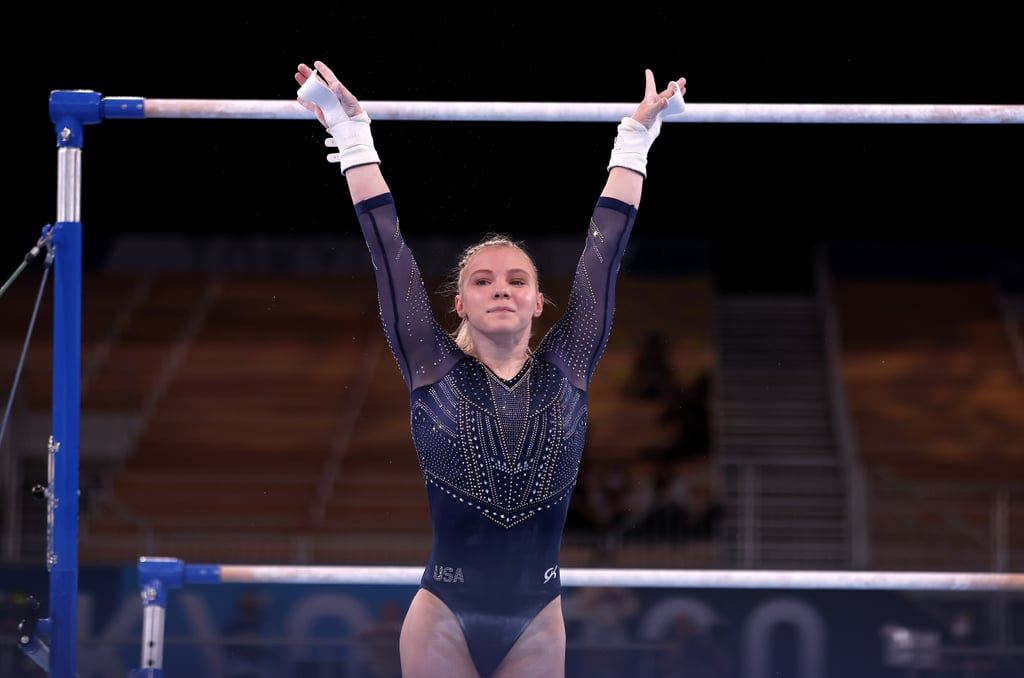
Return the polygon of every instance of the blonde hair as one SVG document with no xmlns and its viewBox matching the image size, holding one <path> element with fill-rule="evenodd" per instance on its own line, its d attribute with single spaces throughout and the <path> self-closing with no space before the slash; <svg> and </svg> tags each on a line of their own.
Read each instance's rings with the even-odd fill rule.
<svg viewBox="0 0 1024 678">
<path fill-rule="evenodd" d="M 474 255 L 485 249 L 492 248 L 506 247 L 516 249 L 524 254 L 533 268 L 537 291 L 541 292 L 538 272 L 536 264 L 522 242 L 514 240 L 507 235 L 499 233 L 488 233 L 479 241 L 466 247 L 459 256 L 456 265 L 451 272 L 442 291 L 453 300 L 453 304 L 450 310 L 454 312 L 454 300 L 455 296 L 461 293 L 467 265 Z M 449 334 L 465 354 L 473 354 L 473 344 L 466 318 L 461 318 L 457 328 Z"/>
</svg>

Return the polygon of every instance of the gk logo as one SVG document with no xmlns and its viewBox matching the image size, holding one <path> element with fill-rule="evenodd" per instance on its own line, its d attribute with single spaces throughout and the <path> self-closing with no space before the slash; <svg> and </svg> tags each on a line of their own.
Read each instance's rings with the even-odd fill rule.
<svg viewBox="0 0 1024 678">
<path fill-rule="evenodd" d="M 558 577 L 558 567 L 554 566 L 549 568 L 545 571 L 544 578 L 545 583 L 547 583 L 554 579 Z"/>
</svg>

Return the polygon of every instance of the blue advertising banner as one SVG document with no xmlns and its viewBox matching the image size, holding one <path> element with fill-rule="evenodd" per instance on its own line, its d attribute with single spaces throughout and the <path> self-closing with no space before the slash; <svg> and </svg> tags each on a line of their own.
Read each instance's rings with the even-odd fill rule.
<svg viewBox="0 0 1024 678">
<path fill-rule="evenodd" d="M 568 637 L 567 678 L 675 677 L 760 678 L 878 678 L 939 675 L 1007 678 L 1024 676 L 1024 595 L 1019 592 L 930 592 L 718 589 L 710 590 L 611 587 L 565 587 L 563 599 Z M 416 587 L 407 585 L 227 584 L 189 586 L 169 592 L 163 638 L 163 676 L 350 678 L 399 678 L 398 635 L 402 618 Z M 80 570 L 78 664 L 79 678 L 124 678 L 140 665 L 144 614 L 135 567 L 84 568 Z M 28 595 L 38 599 L 46 613 L 48 578 L 44 567 L 0 566 L 0 677 L 32 678 L 46 673 L 17 650 L 17 625 L 24 617 Z"/>
</svg>

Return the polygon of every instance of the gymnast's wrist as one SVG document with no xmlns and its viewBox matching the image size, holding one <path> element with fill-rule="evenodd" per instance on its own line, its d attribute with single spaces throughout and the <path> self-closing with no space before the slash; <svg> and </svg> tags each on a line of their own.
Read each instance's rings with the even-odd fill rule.
<svg viewBox="0 0 1024 678">
<path fill-rule="evenodd" d="M 622 117 L 617 129 L 617 133 L 607 168 L 609 172 L 613 167 L 623 167 L 634 171 L 646 178 L 647 174 L 646 167 L 649 148 L 658 134 L 659 129 L 648 129 L 643 124 L 631 117 Z"/>
<path fill-rule="evenodd" d="M 338 152 L 328 154 L 328 162 L 337 162 L 343 175 L 352 167 L 369 164 L 380 164 L 380 158 L 375 148 L 370 128 L 371 119 L 364 111 L 359 114 L 337 123 L 328 128 L 330 135 L 326 142 L 326 146 L 338 148 Z"/>
</svg>

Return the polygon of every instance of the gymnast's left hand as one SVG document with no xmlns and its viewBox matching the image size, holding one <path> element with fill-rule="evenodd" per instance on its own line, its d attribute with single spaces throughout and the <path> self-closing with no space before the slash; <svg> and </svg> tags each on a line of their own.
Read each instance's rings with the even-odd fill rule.
<svg viewBox="0 0 1024 678">
<path fill-rule="evenodd" d="M 645 93 L 644 97 L 631 117 L 649 129 L 653 128 L 658 120 L 658 114 L 668 109 L 670 101 L 678 89 L 679 95 L 683 96 L 686 92 L 686 79 L 681 77 L 669 83 L 665 89 L 659 92 L 656 85 L 654 75 L 650 69 L 645 69 Z"/>
</svg>

